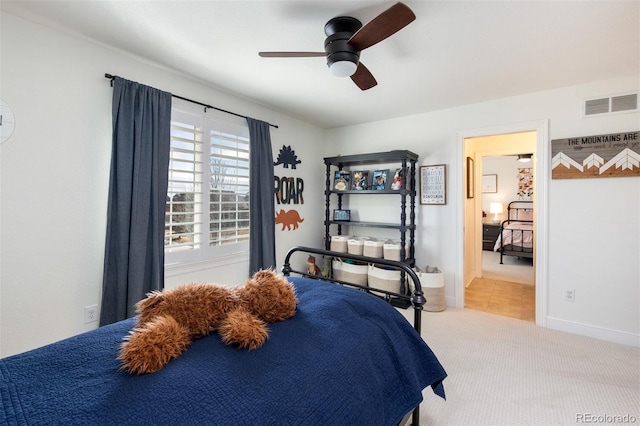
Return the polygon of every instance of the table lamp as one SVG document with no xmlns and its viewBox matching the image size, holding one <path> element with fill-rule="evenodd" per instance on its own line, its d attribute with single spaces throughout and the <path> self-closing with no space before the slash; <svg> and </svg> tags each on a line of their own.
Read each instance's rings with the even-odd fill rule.
<svg viewBox="0 0 640 426">
<path fill-rule="evenodd" d="M 503 207 L 502 203 L 498 202 L 494 202 L 490 203 L 490 213 L 493 213 L 494 215 L 492 222 L 495 224 L 501 223 L 498 217 L 498 214 L 502 214 L 503 212 Z"/>
</svg>

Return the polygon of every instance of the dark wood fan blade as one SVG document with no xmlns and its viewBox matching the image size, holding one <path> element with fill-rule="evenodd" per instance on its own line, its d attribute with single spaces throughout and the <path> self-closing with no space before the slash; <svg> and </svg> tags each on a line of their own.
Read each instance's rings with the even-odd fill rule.
<svg viewBox="0 0 640 426">
<path fill-rule="evenodd" d="M 350 38 L 349 44 L 354 47 L 357 51 L 361 51 L 383 40 L 397 32 L 417 18 L 409 7 L 402 3 L 398 2 L 365 25 Z"/>
<path fill-rule="evenodd" d="M 324 57 L 327 55 L 326 52 L 259 52 L 259 57 Z"/>
<path fill-rule="evenodd" d="M 357 67 L 356 71 L 351 77 L 352 81 L 362 90 L 367 90 L 377 85 L 377 82 L 369 70 L 360 62 Z"/>
</svg>

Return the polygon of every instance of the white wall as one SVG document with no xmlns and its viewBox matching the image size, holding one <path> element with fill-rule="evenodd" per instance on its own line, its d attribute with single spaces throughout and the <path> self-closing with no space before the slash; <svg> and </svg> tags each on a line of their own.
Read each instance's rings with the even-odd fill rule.
<svg viewBox="0 0 640 426">
<path fill-rule="evenodd" d="M 183 96 L 276 124 L 280 127 L 271 131 L 274 159 L 282 145 L 291 145 L 302 162 L 295 171 L 276 167 L 276 175 L 303 178 L 305 184 L 304 205 L 283 207 L 297 209 L 305 220 L 296 231 L 276 231 L 278 268 L 288 247 L 297 244 L 315 245 L 322 237 L 322 187 L 323 164 L 317 160 L 321 155 L 322 132 L 319 128 L 141 61 L 130 56 L 74 36 L 33 23 L 4 12 L 1 17 L 1 97 L 13 108 L 17 123 L 13 136 L 0 147 L 1 219 L 0 306 L 0 356 L 7 356 L 97 327 L 97 323 L 84 324 L 84 306 L 100 303 L 106 221 L 107 196 L 111 150 L 111 104 L 112 90 L 104 74 L 111 73 Z M 167 286 L 198 280 L 234 283 L 246 279 L 248 268 L 247 260 L 230 256 L 218 264 L 202 264 L 192 268 L 173 269 L 167 273 Z"/>
<path fill-rule="evenodd" d="M 489 222 L 493 220 L 494 214 L 490 214 L 490 204 L 496 202 L 501 203 L 503 208 L 503 214 L 498 214 L 497 218 L 501 221 L 507 218 L 507 211 L 508 203 L 515 200 L 518 200 L 517 189 L 518 180 L 517 176 L 519 168 L 528 168 L 532 167 L 532 163 L 522 163 L 517 161 L 517 156 L 484 156 L 482 159 L 482 174 L 487 175 L 491 174 L 496 175 L 497 183 L 497 193 L 482 193 L 482 208 L 487 214 L 486 221 Z M 522 200 L 530 200 L 532 197 L 527 197 Z"/>
<path fill-rule="evenodd" d="M 633 345 L 640 345 L 640 285 L 639 255 L 640 251 L 640 178 L 621 178 L 550 180 L 550 176 L 538 176 L 547 188 L 544 200 L 548 240 L 543 242 L 548 260 L 546 276 L 536 276 L 536 284 L 546 286 L 546 313 L 541 322 L 550 327 Z M 445 110 L 330 130 L 325 133 L 326 155 L 348 154 L 389 150 L 390 146 L 414 151 L 420 156 L 420 165 L 448 164 L 448 203 L 444 206 L 418 206 L 417 217 L 418 222 L 416 256 L 419 265 L 438 265 L 445 273 L 445 291 L 448 304 L 454 306 L 456 300 L 464 300 L 455 293 L 464 277 L 461 257 L 463 217 L 458 215 L 464 205 L 463 180 L 463 153 L 459 136 L 472 130 L 543 120 L 549 121 L 549 140 L 567 137 L 639 130 L 640 114 L 634 113 L 585 118 L 581 118 L 581 103 L 586 98 L 639 90 L 639 75 L 623 78 L 569 87 Z M 575 289 L 576 302 L 562 301 L 563 289 Z M 546 168 L 550 171 L 550 158 L 542 158 Z"/>
</svg>

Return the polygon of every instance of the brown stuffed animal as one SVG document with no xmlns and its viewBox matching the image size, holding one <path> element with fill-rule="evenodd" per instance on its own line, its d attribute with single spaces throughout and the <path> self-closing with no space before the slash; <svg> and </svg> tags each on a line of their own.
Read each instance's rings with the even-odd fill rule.
<svg viewBox="0 0 640 426">
<path fill-rule="evenodd" d="M 260 270 L 242 286 L 235 288 L 212 284 L 199 283 L 180 286 L 169 290 L 149 293 L 147 298 L 139 302 L 136 307 L 139 314 L 136 326 L 125 339 L 118 358 L 123 362 L 122 368 L 133 374 L 143 374 L 158 371 L 172 359 L 178 357 L 194 340 L 217 330 L 221 336 L 224 343 L 251 350 L 260 347 L 268 337 L 267 323 L 285 320 L 295 314 L 297 302 L 293 287 L 287 280 L 270 270 Z"/>
</svg>

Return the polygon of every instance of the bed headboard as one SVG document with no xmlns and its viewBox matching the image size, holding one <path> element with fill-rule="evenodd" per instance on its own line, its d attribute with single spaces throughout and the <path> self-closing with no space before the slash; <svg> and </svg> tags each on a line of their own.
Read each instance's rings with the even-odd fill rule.
<svg viewBox="0 0 640 426">
<path fill-rule="evenodd" d="M 517 201 L 513 201 L 508 204 L 507 213 L 507 220 L 529 221 L 534 221 L 533 206 L 533 201 L 525 201 L 519 200 Z"/>
<path fill-rule="evenodd" d="M 426 302 L 419 277 L 411 267 L 402 262 L 379 258 L 375 258 L 345 253 L 307 247 L 297 246 L 290 249 L 287 253 L 284 260 L 282 270 L 283 275 L 288 276 L 292 273 L 312 278 L 315 278 L 336 283 L 342 285 L 354 287 L 364 291 L 373 291 L 384 294 L 383 298 L 388 302 L 397 306 L 405 308 L 411 306 L 414 310 L 414 327 L 420 334 L 421 320 L 421 312 Z M 402 275 L 402 280 L 408 284 L 410 280 L 413 284 L 413 291 L 407 290 L 405 294 L 394 293 L 383 289 L 378 289 L 367 285 L 365 286 L 342 281 L 329 277 L 322 277 L 313 275 L 309 275 L 308 271 L 300 271 L 292 269 L 291 264 L 291 258 L 294 253 L 313 254 L 326 257 L 348 259 L 369 264 L 373 264 L 382 265 L 400 271 Z M 398 305 L 393 302 L 406 302 Z"/>
</svg>

